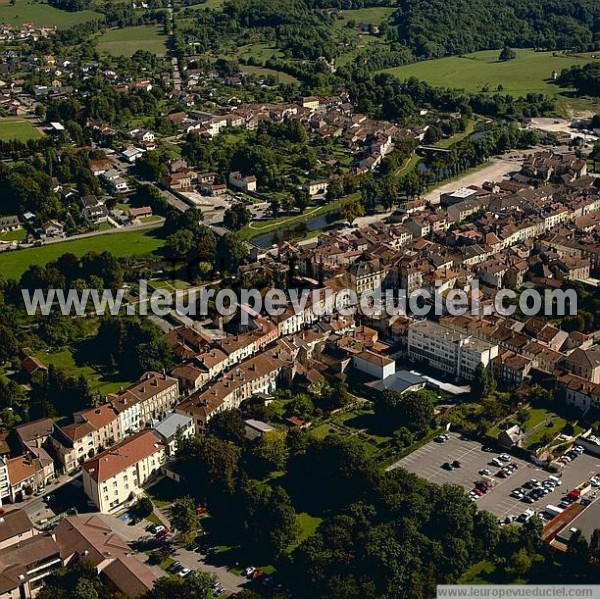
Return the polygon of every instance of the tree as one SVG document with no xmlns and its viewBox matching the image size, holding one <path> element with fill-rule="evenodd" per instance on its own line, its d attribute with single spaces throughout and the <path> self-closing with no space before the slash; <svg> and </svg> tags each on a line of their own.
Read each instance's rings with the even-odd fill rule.
<svg viewBox="0 0 600 599">
<path fill-rule="evenodd" d="M 195 571 L 184 578 L 176 576 L 165 576 L 156 580 L 152 589 L 141 595 L 140 599 L 209 599 L 213 597 L 212 588 L 216 580 L 215 575 Z"/>
<path fill-rule="evenodd" d="M 43 584 L 37 596 L 41 599 L 107 599 L 111 596 L 109 588 L 105 586 L 94 567 L 84 560 L 71 565 L 67 568 L 60 569 L 43 579 Z"/>
<path fill-rule="evenodd" d="M 0 325 L 0 365 L 17 355 L 19 349 L 17 340 L 14 334 L 10 328 L 4 325 Z"/>
<path fill-rule="evenodd" d="M 263 434 L 252 446 L 251 452 L 255 459 L 262 463 L 270 470 L 276 469 L 281 470 L 284 468 L 287 454 L 286 437 L 284 432 L 278 431 L 270 431 Z"/>
<path fill-rule="evenodd" d="M 251 219 L 251 215 L 250 211 L 245 204 L 241 202 L 237 202 L 231 206 L 231 208 L 227 209 L 224 214 L 224 225 L 233 231 L 238 231 L 247 225 Z"/>
<path fill-rule="evenodd" d="M 290 415 L 299 417 L 305 420 L 309 420 L 312 416 L 315 408 L 314 404 L 308 395 L 304 394 L 298 394 L 292 401 L 289 406 Z"/>
<path fill-rule="evenodd" d="M 341 213 L 344 218 L 350 225 L 359 217 L 364 216 L 365 212 L 364 207 L 358 200 L 352 200 L 352 201 L 345 203 L 341 210 Z"/>
<path fill-rule="evenodd" d="M 139 515 L 144 518 L 145 518 L 154 512 L 154 506 L 150 498 L 144 495 L 139 499 L 137 507 Z"/>
<path fill-rule="evenodd" d="M 200 439 L 183 439 L 177 450 L 177 455 L 183 469 L 187 474 L 187 478 L 192 488 L 197 490 L 198 495 L 202 493 L 208 497 L 210 502 L 214 501 L 218 504 L 224 495 L 233 495 L 236 489 L 240 465 L 240 448 L 226 441 L 208 435 Z"/>
<path fill-rule="evenodd" d="M 589 554 L 592 561 L 596 563 L 600 563 L 600 528 L 595 528 L 592 533 L 589 545 Z"/>
<path fill-rule="evenodd" d="M 166 245 L 166 250 L 169 256 L 173 258 L 182 258 L 189 255 L 193 249 L 194 245 L 194 236 L 191 230 L 185 229 L 177 231 L 167 237 L 165 247 Z"/>
<path fill-rule="evenodd" d="M 499 56 L 498 60 L 502 62 L 516 59 L 517 56 L 515 51 L 511 48 L 508 46 L 504 46 L 499 55 Z"/>
<path fill-rule="evenodd" d="M 496 388 L 496 382 L 492 373 L 488 371 L 484 364 L 480 362 L 477 366 L 474 373 L 474 378 L 471 384 L 471 391 L 474 397 L 478 399 L 483 399 L 494 393 Z"/>
<path fill-rule="evenodd" d="M 434 400 L 431 393 L 427 391 L 422 391 L 403 394 L 389 389 L 384 391 L 380 398 L 375 402 L 375 413 L 381 424 L 393 430 L 403 425 L 411 432 L 422 434 L 428 430 L 434 415 Z"/>
<path fill-rule="evenodd" d="M 160 155 L 157 151 L 154 150 L 143 153 L 135 162 L 135 171 L 140 177 L 149 181 L 157 181 L 161 178 L 162 171 Z"/>
<path fill-rule="evenodd" d="M 198 517 L 196 513 L 195 500 L 190 496 L 185 496 L 175 500 L 175 502 L 171 505 L 170 518 L 173 527 L 180 532 L 185 543 L 190 543 L 193 539 L 198 529 Z"/>
<path fill-rule="evenodd" d="M 226 233 L 219 238 L 217 245 L 217 258 L 221 266 L 221 272 L 227 271 L 231 273 L 236 272 L 238 267 L 248 257 L 248 250 L 244 241 L 234 233 Z"/>
<path fill-rule="evenodd" d="M 215 414 L 210 420 L 208 424 L 208 432 L 212 435 L 224 441 L 228 441 L 240 446 L 244 445 L 246 438 L 246 427 L 244 419 L 240 410 L 236 409 L 230 409 Z"/>
<path fill-rule="evenodd" d="M 294 204 L 301 214 L 305 211 L 310 202 L 310 196 L 308 190 L 299 188 L 301 189 L 295 189 L 293 195 Z"/>
</svg>

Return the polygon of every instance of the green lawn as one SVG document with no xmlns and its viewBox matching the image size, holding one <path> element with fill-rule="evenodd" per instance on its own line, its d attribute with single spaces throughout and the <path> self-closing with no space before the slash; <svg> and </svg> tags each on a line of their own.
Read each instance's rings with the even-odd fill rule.
<svg viewBox="0 0 600 599">
<path fill-rule="evenodd" d="M 154 252 L 163 245 L 163 241 L 156 237 L 153 230 L 136 231 L 101 234 L 91 237 L 57 243 L 49 245 L 0 254 L 0 272 L 7 278 L 18 279 L 29 266 L 34 264 L 43 265 L 69 252 L 79 256 L 91 251 L 101 252 L 109 251 L 117 257 L 139 255 Z"/>
<path fill-rule="evenodd" d="M 342 19 L 346 22 L 353 20 L 357 25 L 361 23 L 366 23 L 377 26 L 388 19 L 396 9 L 392 7 L 371 7 L 369 8 L 342 10 L 341 15 Z"/>
<path fill-rule="evenodd" d="M 157 483 L 146 489 L 146 493 L 156 507 L 161 508 L 168 506 L 176 499 L 182 495 L 182 488 L 178 483 L 171 479 L 165 477 L 158 481 Z"/>
<path fill-rule="evenodd" d="M 277 79 L 281 83 L 299 83 L 298 79 L 286 73 L 267 68 L 252 66 L 248 65 L 244 65 L 240 67 L 243 72 L 250 74 L 260 75 L 267 76 L 272 76 Z"/>
<path fill-rule="evenodd" d="M 11 140 L 25 141 L 42 137 L 42 134 L 29 122 L 19 117 L 9 118 L 0 119 L 0 140 L 6 141 Z M 0 14 L 2 9 L 0 7 Z"/>
<path fill-rule="evenodd" d="M 318 517 L 312 516 L 305 512 L 297 514 L 296 519 L 298 524 L 300 528 L 300 533 L 297 542 L 294 546 L 295 547 L 307 538 L 315 533 L 318 527 L 322 521 L 322 518 Z"/>
<path fill-rule="evenodd" d="M 200 9 L 212 9 L 221 8 L 225 0 L 207 0 L 201 3 L 190 5 L 185 8 Z"/>
<path fill-rule="evenodd" d="M 102 14 L 89 10 L 74 12 L 69 12 L 60 10 L 46 4 L 39 3 L 28 0 L 17 0 L 14 6 L 3 2 L 0 6 L 0 23 L 5 23 L 14 26 L 26 23 L 30 23 L 40 26 L 57 26 L 58 28 L 65 29 L 84 22 L 92 20 L 103 20 L 104 16 Z"/>
<path fill-rule="evenodd" d="M 288 216 L 285 215 L 263 221 L 254 221 L 242 229 L 238 234 L 245 239 L 251 239 L 257 236 L 284 228 L 288 228 L 306 221 L 314 217 L 333 211 L 338 210 L 347 202 L 358 197 L 358 193 L 350 196 L 333 201 L 325 205 L 317 207 L 311 207 L 306 210 L 304 214 L 293 213 Z"/>
<path fill-rule="evenodd" d="M 166 53 L 166 44 L 167 38 L 162 32 L 162 28 L 154 25 L 138 26 L 107 30 L 99 39 L 99 49 L 109 54 L 116 56 L 131 56 L 138 50 L 145 50 L 162 56 Z"/>
<path fill-rule="evenodd" d="M 251 57 L 262 62 L 267 60 L 270 58 L 283 58 L 284 54 L 276 45 L 267 43 L 255 43 L 241 46 L 236 48 L 236 53 L 242 58 L 247 59 Z"/>
<path fill-rule="evenodd" d="M 113 381 L 105 380 L 102 375 L 91 367 L 86 365 L 82 366 L 77 364 L 70 348 L 66 348 L 59 351 L 49 352 L 41 351 L 33 354 L 47 366 L 51 364 L 64 369 L 68 375 L 77 377 L 83 374 L 89 383 L 91 391 L 95 393 L 105 394 L 117 391 L 122 387 L 128 385 L 130 381 Z"/>
<path fill-rule="evenodd" d="M 414 76 L 436 86 L 460 88 L 470 92 L 480 91 L 484 86 L 488 86 L 491 92 L 495 92 L 499 84 L 503 86 L 504 92 L 517 96 L 532 92 L 555 96 L 565 90 L 551 83 L 550 80 L 553 70 L 559 72 L 565 68 L 590 62 L 590 58 L 586 56 L 570 56 L 549 52 L 537 52 L 527 49 L 517 49 L 517 59 L 504 62 L 498 62 L 499 51 L 486 51 L 478 52 L 461 57 L 450 57 L 426 61 L 384 70 L 403 79 Z"/>
<path fill-rule="evenodd" d="M 20 241 L 25 239 L 27 235 L 26 229 L 20 229 L 15 231 L 11 231 L 4 233 L 0 234 L 0 241 Z"/>
</svg>

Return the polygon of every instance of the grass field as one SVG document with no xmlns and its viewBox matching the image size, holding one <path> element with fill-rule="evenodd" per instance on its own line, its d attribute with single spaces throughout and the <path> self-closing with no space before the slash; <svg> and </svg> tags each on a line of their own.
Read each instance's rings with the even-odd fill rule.
<svg viewBox="0 0 600 599">
<path fill-rule="evenodd" d="M 26 229 L 18 229 L 20 230 L 6 232 L 4 233 L 0 233 L 0 241 L 21 241 L 25 239 L 27 235 Z"/>
<path fill-rule="evenodd" d="M 267 76 L 272 76 L 276 78 L 280 83 L 299 83 L 298 79 L 286 73 L 267 68 L 265 68 L 247 65 L 244 65 L 240 67 L 243 72 L 251 74 Z"/>
<path fill-rule="evenodd" d="M 43 265 L 68 252 L 80 256 L 91 251 L 109 251 L 118 257 L 139 255 L 153 252 L 163 245 L 163 241 L 155 236 L 153 230 L 144 230 L 101 235 L 22 250 L 0 254 L 0 272 L 7 278 L 18 279 L 29 266 L 34 264 Z"/>
<path fill-rule="evenodd" d="M 99 39 L 99 46 L 100 50 L 112 55 L 132 56 L 138 50 L 144 50 L 163 56 L 166 52 L 166 37 L 162 32 L 161 28 L 151 25 L 149 26 L 142 26 L 126 27 L 122 29 L 111 29 L 105 32 Z"/>
<path fill-rule="evenodd" d="M 353 20 L 357 24 L 366 23 L 377 26 L 388 19 L 396 9 L 392 7 L 372 7 L 368 8 L 342 10 L 340 14 L 341 18 L 346 22 Z"/>
<path fill-rule="evenodd" d="M 451 57 L 421 62 L 384 70 L 403 79 L 415 76 L 435 86 L 459 88 L 471 92 L 476 92 L 487 86 L 491 92 L 495 92 L 499 84 L 503 86 L 504 92 L 517 96 L 532 92 L 555 96 L 566 91 L 550 82 L 553 69 L 559 72 L 565 68 L 590 62 L 590 58 L 585 56 L 570 56 L 524 49 L 519 49 L 515 60 L 498 62 L 498 51 L 487 51 L 479 52 L 462 57 Z"/>
<path fill-rule="evenodd" d="M 129 385 L 129 381 L 107 381 L 96 371 L 92 367 L 85 365 L 78 365 L 75 360 L 71 348 L 66 348 L 59 351 L 49 352 L 41 351 L 33 354 L 47 366 L 54 363 L 54 366 L 64 369 L 67 375 L 77 377 L 83 374 L 89 383 L 91 391 L 95 393 L 105 394 L 118 391 L 121 387 Z"/>
<path fill-rule="evenodd" d="M 92 20 L 104 20 L 104 15 L 90 10 L 86 10 L 77 12 L 69 12 L 60 10 L 46 4 L 38 3 L 28 0 L 16 0 L 14 7 L 7 2 L 0 2 L 0 22 L 14 26 L 24 23 L 30 23 L 40 26 L 55 26 L 62 29 L 68 28 L 81 23 Z"/>
<path fill-rule="evenodd" d="M 42 137 L 42 134 L 29 122 L 19 117 L 11 118 L 0 119 L 0 140 L 6 141 L 11 140 L 25 141 Z"/>
</svg>

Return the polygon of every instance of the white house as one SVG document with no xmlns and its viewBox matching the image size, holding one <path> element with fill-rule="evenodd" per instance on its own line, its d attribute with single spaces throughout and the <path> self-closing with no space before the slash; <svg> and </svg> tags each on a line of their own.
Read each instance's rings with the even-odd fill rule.
<svg viewBox="0 0 600 599">
<path fill-rule="evenodd" d="M 367 350 L 353 356 L 353 366 L 359 371 L 372 376 L 378 379 L 383 379 L 394 374 L 396 370 L 395 360 Z"/>
</svg>

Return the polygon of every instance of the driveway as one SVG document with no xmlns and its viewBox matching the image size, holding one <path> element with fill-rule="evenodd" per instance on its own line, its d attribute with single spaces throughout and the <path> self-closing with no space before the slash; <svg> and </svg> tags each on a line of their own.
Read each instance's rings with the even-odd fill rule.
<svg viewBox="0 0 600 599">
<path fill-rule="evenodd" d="M 224 586 L 228 592 L 232 592 L 242 590 L 243 586 L 248 580 L 231 572 L 224 567 L 220 567 L 205 563 L 204 559 L 204 555 L 181 548 L 177 548 L 174 554 L 172 555 L 173 559 L 180 561 L 183 566 L 193 570 L 213 574 Z M 98 515 L 114 530 L 127 541 L 134 541 L 142 537 L 148 536 L 146 528 L 150 522 L 143 520 L 138 524 L 132 525 L 122 521 L 117 516 L 103 514 Z M 152 568 L 155 573 L 160 574 L 166 574 L 156 566 Z M 166 520 L 165 512 L 161 511 L 161 520 Z"/>
</svg>

